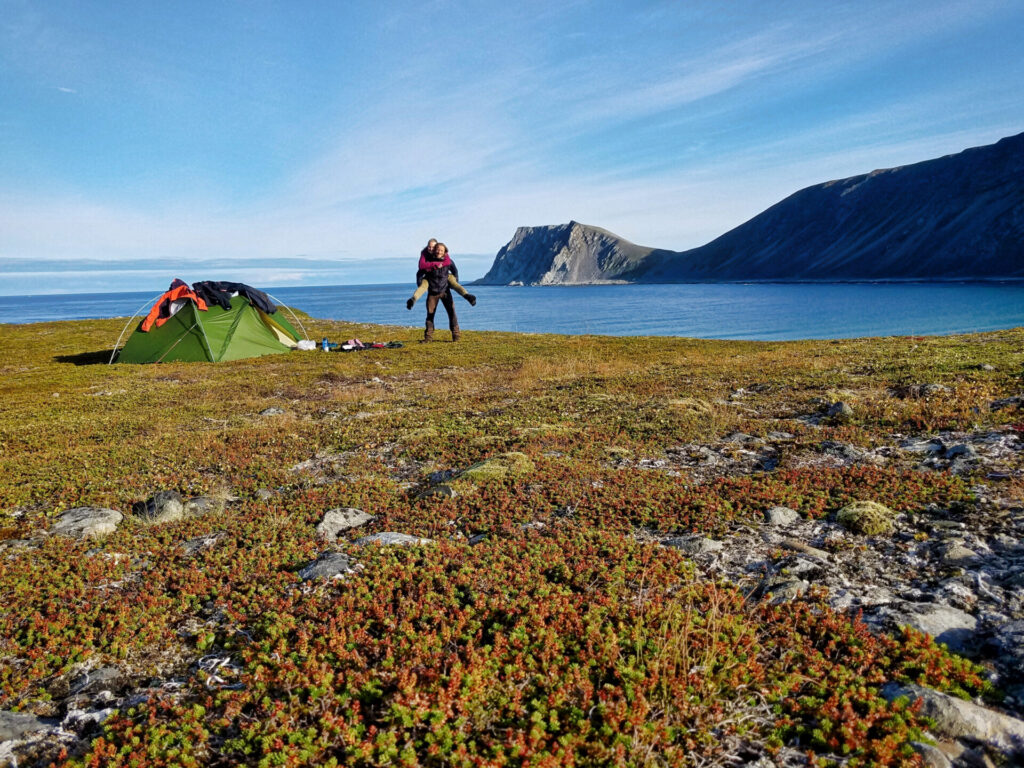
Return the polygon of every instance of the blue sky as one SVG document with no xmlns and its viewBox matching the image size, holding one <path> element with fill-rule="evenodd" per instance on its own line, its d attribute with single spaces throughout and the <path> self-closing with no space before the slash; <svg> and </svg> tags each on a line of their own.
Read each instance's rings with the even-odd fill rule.
<svg viewBox="0 0 1024 768">
<path fill-rule="evenodd" d="M 803 186 L 952 153 L 1024 131 L 1024 4 L 1020 0 L 801 2 L 575 2 L 285 2 L 0 0 L 0 294 L 163 289 L 171 279 L 235 279 L 265 286 L 409 281 L 418 250 L 431 235 L 448 242 L 465 278 L 480 277 L 516 227 L 578 221 L 601 226 L 642 245 L 679 249 L 702 245 Z"/>
</svg>

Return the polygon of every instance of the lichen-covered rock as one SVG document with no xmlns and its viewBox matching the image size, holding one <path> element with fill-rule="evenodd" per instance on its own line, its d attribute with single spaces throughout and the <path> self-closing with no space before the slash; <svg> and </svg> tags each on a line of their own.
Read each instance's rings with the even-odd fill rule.
<svg viewBox="0 0 1024 768">
<path fill-rule="evenodd" d="M 185 517 L 185 503 L 183 498 L 176 490 L 160 490 L 144 502 L 136 502 L 132 508 L 133 514 L 140 519 L 151 524 L 161 524 L 179 521 Z"/>
<path fill-rule="evenodd" d="M 67 510 L 59 515 L 56 522 L 48 531 L 53 535 L 58 535 L 70 538 L 80 539 L 105 536 L 114 532 L 123 519 L 122 513 L 114 509 L 94 507 L 81 507 Z"/>
<path fill-rule="evenodd" d="M 201 516 L 207 514 L 216 514 L 222 512 L 225 507 L 225 499 L 214 496 L 198 496 L 191 498 L 185 502 L 183 511 L 186 516 Z"/>
<path fill-rule="evenodd" d="M 894 512 L 884 505 L 871 501 L 855 501 L 845 506 L 838 511 L 836 519 L 839 524 L 852 532 L 864 535 L 877 535 L 891 532 L 894 526 L 893 522 Z"/>
<path fill-rule="evenodd" d="M 329 551 L 323 553 L 314 561 L 298 572 L 298 577 L 304 581 L 319 580 L 331 580 L 343 577 L 354 572 L 352 560 L 342 553 Z"/>
<path fill-rule="evenodd" d="M 317 535 L 332 543 L 336 542 L 338 534 L 344 531 L 364 525 L 375 519 L 375 516 L 356 508 L 335 508 L 326 512 L 323 519 L 316 527 Z"/>
<path fill-rule="evenodd" d="M 765 522 L 771 526 L 778 526 L 783 527 L 792 525 L 800 520 L 801 516 L 797 511 L 785 506 L 776 506 L 767 510 L 764 515 Z"/>
<path fill-rule="evenodd" d="M 460 474 L 458 479 L 463 482 L 474 483 L 480 483 L 525 475 L 534 471 L 534 464 L 525 454 L 517 452 L 509 452 L 482 461 L 472 465 Z"/>
<path fill-rule="evenodd" d="M 407 546 L 432 543 L 432 539 L 419 537 L 396 532 L 381 532 L 356 539 L 355 545 L 360 546 L 367 546 L 376 544 L 382 546 Z"/>
<path fill-rule="evenodd" d="M 20 739 L 30 734 L 47 728 L 48 724 L 36 716 L 26 713 L 0 710 L 0 743 Z"/>
</svg>

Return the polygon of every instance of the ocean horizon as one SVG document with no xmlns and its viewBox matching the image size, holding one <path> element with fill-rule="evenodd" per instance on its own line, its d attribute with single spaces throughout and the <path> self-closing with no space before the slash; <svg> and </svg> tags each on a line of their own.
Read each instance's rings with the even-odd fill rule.
<svg viewBox="0 0 1024 768">
<path fill-rule="evenodd" d="M 996 330 L 1024 326 L 1024 282 L 1009 280 L 964 282 L 757 282 L 543 286 L 466 286 L 479 298 L 475 308 L 455 295 L 456 309 L 462 329 L 542 333 L 627 336 L 675 336 L 722 339 L 771 340 L 907 335 L 942 335 Z M 393 326 L 422 327 L 425 314 L 423 298 L 410 312 L 404 305 L 414 286 L 404 283 L 287 287 L 265 289 L 277 302 L 303 311 L 316 318 Z M 0 296 L 0 323 L 24 323 L 122 317 L 144 314 L 162 292 L 129 292 Z M 439 306 L 435 321 L 439 329 L 448 327 L 445 311 Z"/>
</svg>

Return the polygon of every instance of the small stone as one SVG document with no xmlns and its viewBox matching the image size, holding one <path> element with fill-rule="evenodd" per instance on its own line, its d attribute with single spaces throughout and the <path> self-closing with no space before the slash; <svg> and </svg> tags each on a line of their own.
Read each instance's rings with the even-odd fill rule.
<svg viewBox="0 0 1024 768">
<path fill-rule="evenodd" d="M 725 543 L 703 537 L 674 537 L 661 542 L 664 546 L 675 548 L 688 555 L 696 555 L 717 552 L 723 549 Z"/>
<path fill-rule="evenodd" d="M 951 393 L 953 390 L 949 387 L 945 385 L 933 383 L 922 384 L 920 388 L 920 394 L 925 397 Z"/>
<path fill-rule="evenodd" d="M 819 559 L 827 562 L 831 558 L 828 552 L 809 545 L 797 539 L 791 538 L 783 538 L 779 543 L 784 547 Z"/>
<path fill-rule="evenodd" d="M 841 401 L 832 404 L 827 411 L 827 416 L 840 420 L 846 420 L 854 416 L 854 410 L 848 403 Z"/>
<path fill-rule="evenodd" d="M 74 695 L 90 692 L 97 692 L 101 690 L 114 690 L 120 687 L 125 681 L 122 671 L 118 667 L 110 666 L 89 670 L 78 676 L 71 681 L 69 692 Z"/>
<path fill-rule="evenodd" d="M 114 532 L 123 519 L 123 514 L 113 509 L 94 507 L 81 507 L 67 510 L 59 515 L 56 522 L 49 530 L 50 534 L 79 539 L 104 536 Z"/>
<path fill-rule="evenodd" d="M 48 728 L 48 723 L 32 714 L 0 710 L 0 743 L 9 741 L 20 740 L 32 733 Z"/>
<path fill-rule="evenodd" d="M 408 546 L 432 543 L 432 539 L 419 537 L 401 533 L 393 532 L 381 532 L 372 535 L 361 537 L 354 542 L 358 546 L 367 546 L 376 544 L 382 546 Z"/>
<path fill-rule="evenodd" d="M 277 407 L 268 407 L 259 413 L 260 416 L 272 416 L 281 415 L 285 413 L 284 409 Z"/>
<path fill-rule="evenodd" d="M 994 371 L 997 369 L 992 365 L 987 363 L 983 363 L 978 365 L 978 369 L 984 371 Z"/>
<path fill-rule="evenodd" d="M 770 599 L 773 602 L 783 602 L 791 600 L 801 596 L 806 593 L 810 586 L 808 582 L 796 579 L 789 579 L 782 577 L 776 577 L 765 585 L 763 592 L 765 597 Z"/>
<path fill-rule="evenodd" d="M 797 511 L 784 506 L 776 506 L 767 510 L 764 514 L 765 521 L 768 525 L 775 526 L 790 526 L 799 521 L 801 517 Z"/>
<path fill-rule="evenodd" d="M 317 580 L 332 580 L 343 577 L 354 572 L 350 558 L 343 554 L 331 551 L 323 553 L 314 561 L 298 572 L 299 578 L 304 581 Z"/>
<path fill-rule="evenodd" d="M 186 554 L 190 556 L 194 555 L 201 551 L 212 547 L 222 538 L 226 535 L 223 531 L 209 534 L 192 538 L 184 542 L 180 545 Z"/>
<path fill-rule="evenodd" d="M 212 513 L 215 514 L 222 512 L 225 507 L 225 503 L 223 499 L 210 496 L 198 496 L 192 498 L 185 502 L 184 507 L 184 514 L 187 516 L 199 516 Z"/>
<path fill-rule="evenodd" d="M 338 534 L 346 530 L 362 526 L 374 520 L 375 516 L 356 508 L 335 508 L 326 512 L 323 519 L 316 527 L 317 534 L 322 538 L 332 543 L 337 541 Z"/>
<path fill-rule="evenodd" d="M 458 498 L 458 493 L 452 487 L 446 484 L 440 484 L 429 488 L 417 495 L 416 499 L 437 498 Z"/>
<path fill-rule="evenodd" d="M 173 490 L 161 490 L 144 502 L 137 502 L 133 504 L 132 511 L 135 516 L 151 524 L 161 524 L 179 521 L 184 518 L 184 500 L 178 492 Z"/>
<path fill-rule="evenodd" d="M 483 541 L 488 537 L 488 533 L 477 533 L 468 538 L 468 542 L 471 546 L 475 546 Z"/>
<path fill-rule="evenodd" d="M 852 532 L 865 535 L 876 535 L 891 532 L 894 526 L 893 522 L 894 512 L 887 507 L 874 501 L 856 501 L 845 506 L 838 511 L 836 519 L 839 524 Z"/>
<path fill-rule="evenodd" d="M 952 542 L 943 546 L 940 550 L 940 554 L 942 561 L 945 565 L 965 567 L 971 565 L 977 564 L 980 559 L 978 554 L 972 550 L 957 542 Z"/>
</svg>

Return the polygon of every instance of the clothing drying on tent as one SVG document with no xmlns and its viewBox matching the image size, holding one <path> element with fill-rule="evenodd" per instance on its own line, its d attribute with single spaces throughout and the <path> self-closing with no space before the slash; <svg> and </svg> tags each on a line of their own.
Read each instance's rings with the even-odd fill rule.
<svg viewBox="0 0 1024 768">
<path fill-rule="evenodd" d="M 294 348 L 302 337 L 264 293 L 244 284 L 207 281 L 194 284 L 191 289 L 182 281 L 176 279 L 130 336 L 115 361 L 125 363 L 147 363 L 181 361 L 199 361 L 220 362 L 287 352 Z"/>
</svg>

